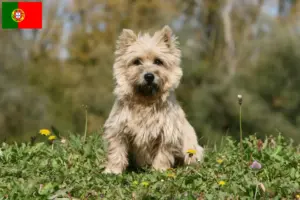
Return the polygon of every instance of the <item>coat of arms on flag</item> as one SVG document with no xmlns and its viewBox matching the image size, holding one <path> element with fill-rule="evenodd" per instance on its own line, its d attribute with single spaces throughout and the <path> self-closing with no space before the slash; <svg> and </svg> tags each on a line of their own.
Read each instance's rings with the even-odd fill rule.
<svg viewBox="0 0 300 200">
<path fill-rule="evenodd" d="M 22 22 L 24 20 L 25 16 L 25 14 L 23 10 L 21 9 L 16 9 L 14 10 L 13 11 L 11 16 L 12 18 L 15 22 Z"/>
</svg>

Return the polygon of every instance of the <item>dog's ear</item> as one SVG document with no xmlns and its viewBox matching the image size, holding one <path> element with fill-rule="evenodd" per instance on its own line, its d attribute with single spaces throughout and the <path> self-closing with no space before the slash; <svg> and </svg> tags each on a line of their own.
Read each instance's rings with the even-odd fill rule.
<svg viewBox="0 0 300 200">
<path fill-rule="evenodd" d="M 163 27 L 161 31 L 161 34 L 163 42 L 165 42 L 168 47 L 172 46 L 171 45 L 172 39 L 172 31 L 170 27 L 166 25 L 166 26 Z"/>
<path fill-rule="evenodd" d="M 136 35 L 132 30 L 128 29 L 123 29 L 123 30 L 118 39 L 116 44 L 116 48 L 117 52 L 119 52 L 121 54 L 133 43 L 137 40 L 137 36 Z"/>
<path fill-rule="evenodd" d="M 156 33 L 156 34 L 158 38 L 159 42 L 164 42 L 167 46 L 168 48 L 173 49 L 171 48 L 176 48 L 178 44 L 177 39 L 173 34 L 173 32 L 171 28 L 167 25 L 165 25 L 160 31 Z"/>
</svg>

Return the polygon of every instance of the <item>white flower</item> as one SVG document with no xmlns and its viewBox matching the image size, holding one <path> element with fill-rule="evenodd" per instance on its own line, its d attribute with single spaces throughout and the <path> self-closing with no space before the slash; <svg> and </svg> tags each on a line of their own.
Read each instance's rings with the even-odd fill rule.
<svg viewBox="0 0 300 200">
<path fill-rule="evenodd" d="M 61 141 L 61 143 L 65 144 L 66 143 L 66 139 L 64 138 L 62 138 Z"/>
</svg>

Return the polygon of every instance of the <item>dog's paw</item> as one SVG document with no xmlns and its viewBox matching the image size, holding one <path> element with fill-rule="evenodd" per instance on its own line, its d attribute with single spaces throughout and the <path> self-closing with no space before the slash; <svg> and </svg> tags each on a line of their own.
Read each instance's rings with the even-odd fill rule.
<svg viewBox="0 0 300 200">
<path fill-rule="evenodd" d="M 121 174 L 123 170 L 118 168 L 105 168 L 105 170 L 101 173 L 106 174 Z"/>
<path fill-rule="evenodd" d="M 169 169 L 171 167 L 168 165 L 155 164 L 151 167 L 155 170 L 158 171 L 163 172 Z"/>
</svg>

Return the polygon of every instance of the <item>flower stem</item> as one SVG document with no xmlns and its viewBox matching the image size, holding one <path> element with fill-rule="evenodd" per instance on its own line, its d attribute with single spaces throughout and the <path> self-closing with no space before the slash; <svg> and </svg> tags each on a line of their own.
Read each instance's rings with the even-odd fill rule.
<svg viewBox="0 0 300 200">
<path fill-rule="evenodd" d="M 255 193 L 254 200 L 256 200 L 257 193 L 258 189 L 258 185 L 257 183 Z"/>
<path fill-rule="evenodd" d="M 85 108 L 85 126 L 84 137 L 83 142 L 87 141 L 86 140 L 87 130 L 87 108 Z"/>
<path fill-rule="evenodd" d="M 239 117 L 239 121 L 240 133 L 240 146 L 242 152 L 243 146 L 242 142 L 243 140 L 242 124 L 242 105 L 240 105 Z"/>
</svg>

